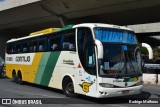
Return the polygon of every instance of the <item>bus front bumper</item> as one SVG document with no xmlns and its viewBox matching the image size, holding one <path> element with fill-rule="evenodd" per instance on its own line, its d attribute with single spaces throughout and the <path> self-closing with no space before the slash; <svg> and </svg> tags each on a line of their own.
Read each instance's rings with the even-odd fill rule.
<svg viewBox="0 0 160 107">
<path fill-rule="evenodd" d="M 140 94 L 142 91 L 142 87 L 144 86 L 140 85 L 138 86 L 132 87 L 118 88 L 107 88 L 99 87 L 99 91 L 97 91 L 97 98 L 104 98 L 109 97 L 124 96 L 131 95 Z"/>
</svg>

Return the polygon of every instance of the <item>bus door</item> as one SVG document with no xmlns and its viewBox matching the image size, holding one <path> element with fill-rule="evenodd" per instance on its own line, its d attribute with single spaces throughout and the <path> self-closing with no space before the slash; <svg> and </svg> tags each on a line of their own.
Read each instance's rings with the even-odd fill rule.
<svg viewBox="0 0 160 107">
<path fill-rule="evenodd" d="M 79 28 L 77 33 L 77 37 L 78 51 L 79 57 L 82 67 L 79 71 L 80 72 L 79 75 L 82 75 L 78 77 L 77 82 L 81 87 L 82 93 L 88 95 L 88 96 L 92 96 L 96 94 L 97 87 L 96 83 L 97 79 L 96 72 L 96 62 L 95 45 L 93 43 L 93 39 L 91 31 L 89 28 Z"/>
</svg>

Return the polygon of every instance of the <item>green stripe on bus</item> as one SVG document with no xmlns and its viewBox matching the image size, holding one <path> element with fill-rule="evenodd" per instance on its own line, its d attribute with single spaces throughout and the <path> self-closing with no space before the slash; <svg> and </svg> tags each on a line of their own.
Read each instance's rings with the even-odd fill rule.
<svg viewBox="0 0 160 107">
<path fill-rule="evenodd" d="M 122 81 L 125 82 L 132 82 L 136 81 L 136 77 L 129 77 L 131 78 L 126 78 Z M 134 78 L 135 78 L 135 79 L 134 80 Z"/>
<path fill-rule="evenodd" d="M 45 71 L 41 80 L 41 83 L 39 84 L 46 86 L 48 86 L 49 83 L 54 70 L 56 64 L 60 54 L 60 52 L 52 52 L 49 57 L 46 68 L 45 67 Z"/>
<path fill-rule="evenodd" d="M 34 83 L 39 84 L 40 84 L 41 80 L 42 77 L 45 70 L 46 65 L 48 61 L 49 55 L 50 57 L 50 52 L 44 52 L 46 53 L 42 53 L 44 54 L 42 55 L 40 63 L 37 71 L 36 76 L 34 80 Z"/>
<path fill-rule="evenodd" d="M 126 78 L 122 81 L 125 82 L 130 82 L 131 78 Z"/>
<path fill-rule="evenodd" d="M 66 27 L 55 30 L 52 32 L 61 32 L 67 30 L 72 29 L 74 25 L 67 25 Z"/>
</svg>

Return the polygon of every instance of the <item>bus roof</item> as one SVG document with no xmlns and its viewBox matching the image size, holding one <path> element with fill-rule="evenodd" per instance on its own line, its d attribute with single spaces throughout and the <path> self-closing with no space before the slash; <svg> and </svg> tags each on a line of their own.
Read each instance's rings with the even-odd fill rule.
<svg viewBox="0 0 160 107">
<path fill-rule="evenodd" d="M 71 25 L 67 25 L 66 27 L 62 28 L 49 28 L 44 30 L 38 31 L 32 33 L 28 36 L 23 37 L 14 39 L 8 40 L 7 43 L 17 41 L 17 40 L 21 40 L 29 38 L 36 37 L 47 34 L 59 32 L 67 30 L 74 28 L 83 27 L 90 27 L 88 28 L 100 27 L 111 28 L 125 30 L 132 31 L 134 31 L 124 26 L 120 26 L 108 24 L 96 23 L 81 23 L 83 24 Z"/>
<path fill-rule="evenodd" d="M 50 28 L 39 31 L 34 32 L 32 33 L 28 36 L 23 37 L 19 38 L 12 39 L 7 41 L 7 43 L 16 41 L 25 39 L 29 38 L 36 37 L 48 34 L 52 33 L 59 32 L 67 30 L 72 29 L 74 25 L 67 25 L 66 27 L 62 28 Z"/>
<path fill-rule="evenodd" d="M 87 27 L 91 28 L 98 27 L 103 27 L 108 28 L 119 29 L 123 30 L 134 31 L 124 26 L 121 26 L 110 24 L 96 23 L 81 23 L 83 24 L 78 24 L 74 26 L 73 27 L 73 28 L 82 27 Z"/>
</svg>

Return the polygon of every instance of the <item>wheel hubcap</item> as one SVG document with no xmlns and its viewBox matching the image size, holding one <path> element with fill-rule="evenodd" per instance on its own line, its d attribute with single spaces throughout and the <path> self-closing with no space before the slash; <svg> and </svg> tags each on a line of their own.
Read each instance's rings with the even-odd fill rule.
<svg viewBox="0 0 160 107">
<path fill-rule="evenodd" d="M 73 84 L 71 83 L 69 83 L 66 88 L 66 92 L 69 93 L 73 93 L 74 91 Z"/>
</svg>

